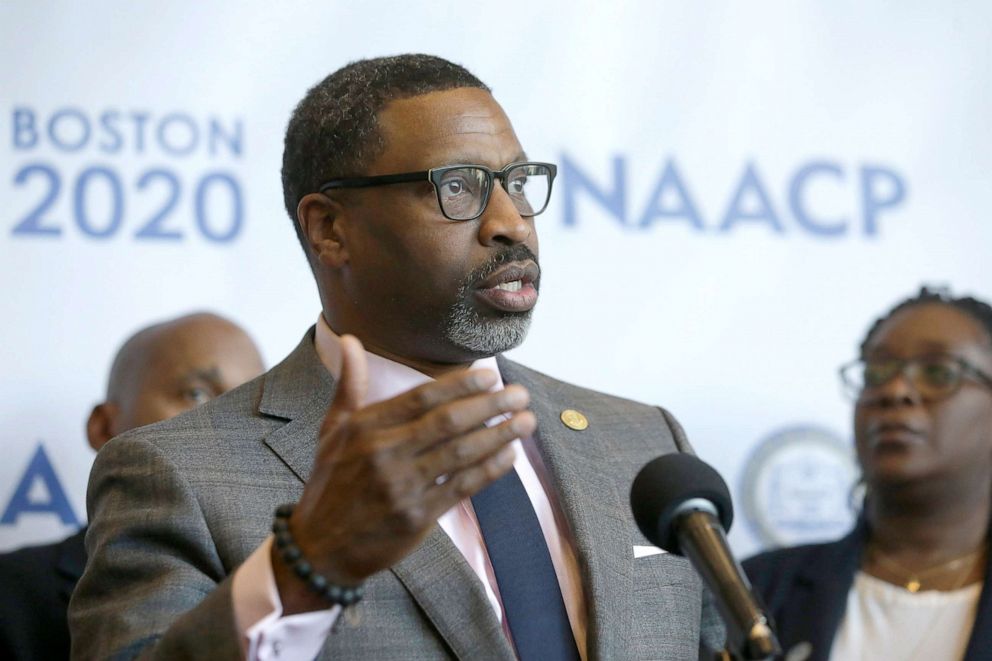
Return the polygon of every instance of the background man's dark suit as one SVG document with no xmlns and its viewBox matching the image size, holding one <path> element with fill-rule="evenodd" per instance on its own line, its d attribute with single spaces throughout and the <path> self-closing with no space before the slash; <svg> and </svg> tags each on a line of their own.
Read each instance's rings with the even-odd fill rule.
<svg viewBox="0 0 992 661">
<path fill-rule="evenodd" d="M 72 590 L 84 570 L 86 559 L 84 544 L 85 527 L 75 534 L 55 544 L 28 547 L 0 556 L 0 659 L 60 659 L 68 657 L 70 645 L 66 614 Z"/>
</svg>

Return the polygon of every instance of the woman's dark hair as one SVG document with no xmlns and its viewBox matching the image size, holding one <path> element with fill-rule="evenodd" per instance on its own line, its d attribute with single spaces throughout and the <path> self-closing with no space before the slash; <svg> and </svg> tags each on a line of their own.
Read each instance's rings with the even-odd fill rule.
<svg viewBox="0 0 992 661">
<path fill-rule="evenodd" d="M 863 355 L 868 344 L 881 325 L 897 313 L 909 308 L 921 305 L 936 303 L 944 304 L 955 308 L 967 314 L 977 321 L 985 331 L 990 344 L 992 344 L 992 306 L 985 302 L 970 296 L 957 298 L 953 296 L 947 288 L 937 287 L 930 287 L 923 285 L 916 296 L 903 300 L 874 322 L 861 344 L 860 350 Z"/>
</svg>

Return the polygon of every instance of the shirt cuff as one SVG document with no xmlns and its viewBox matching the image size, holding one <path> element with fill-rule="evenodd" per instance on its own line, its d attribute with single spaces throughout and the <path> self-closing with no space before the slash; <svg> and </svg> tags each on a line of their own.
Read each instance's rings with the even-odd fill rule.
<svg viewBox="0 0 992 661">
<path fill-rule="evenodd" d="M 342 610 L 342 606 L 335 606 L 329 609 L 282 617 L 282 607 L 271 563 L 271 546 L 274 538 L 270 534 L 266 539 L 235 572 L 232 581 L 232 596 L 234 615 L 244 657 L 250 661 L 267 661 L 281 659 L 312 659 L 318 655 L 333 625 Z"/>
</svg>

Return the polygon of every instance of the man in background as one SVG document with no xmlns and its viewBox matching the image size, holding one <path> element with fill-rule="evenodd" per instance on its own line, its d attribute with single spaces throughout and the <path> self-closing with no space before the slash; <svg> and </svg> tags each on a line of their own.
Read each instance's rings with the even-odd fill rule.
<svg viewBox="0 0 992 661">
<path fill-rule="evenodd" d="M 97 451 L 114 436 L 134 428 L 167 419 L 212 399 L 263 372 L 262 359 L 251 338 L 234 323 L 210 313 L 196 313 L 147 327 L 132 335 L 118 351 L 109 374 L 106 400 L 93 408 L 86 425 L 88 443 Z M 66 614 L 70 596 L 85 566 L 84 529 L 57 543 L 20 549 L 0 556 L 0 659 L 64 659 L 69 657 L 70 643 Z"/>
</svg>

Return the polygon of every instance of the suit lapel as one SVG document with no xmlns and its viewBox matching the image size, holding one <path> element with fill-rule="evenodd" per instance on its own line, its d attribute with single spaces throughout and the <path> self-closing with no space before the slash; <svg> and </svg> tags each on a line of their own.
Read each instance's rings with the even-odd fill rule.
<svg viewBox="0 0 992 661">
<path fill-rule="evenodd" d="M 461 659 L 515 659 L 515 655 L 489 602 L 480 581 L 446 533 L 436 525 L 424 542 L 392 568 L 392 572 L 400 580 L 457 657 Z"/>
<path fill-rule="evenodd" d="M 310 475 L 316 450 L 319 428 L 334 393 L 334 380 L 321 363 L 314 347 L 314 329 L 311 328 L 294 351 L 265 375 L 259 409 L 262 414 L 287 420 L 286 424 L 268 435 L 264 442 L 276 455 L 280 457 L 302 482 L 306 482 Z"/>
<path fill-rule="evenodd" d="M 568 522 L 579 560 L 588 619 L 587 651 L 589 659 L 624 658 L 627 654 L 631 623 L 633 558 L 631 529 L 622 514 L 629 508 L 625 494 L 619 493 L 617 471 L 612 469 L 616 457 L 623 455 L 614 448 L 615 441 L 601 433 L 594 418 L 589 418 L 589 427 L 581 432 L 565 427 L 560 418 L 562 410 L 570 408 L 570 402 L 560 401 L 522 367 L 501 358 L 499 364 L 504 381 L 524 385 L 531 392 L 531 409 L 537 418 L 538 426 L 535 438 L 556 491 L 557 499 Z"/>
<path fill-rule="evenodd" d="M 317 445 L 320 426 L 325 412 L 318 410 L 302 416 L 289 422 L 267 436 L 264 442 L 292 471 L 299 479 L 301 483 L 305 483 L 309 478 L 312 471 Z"/>
</svg>

